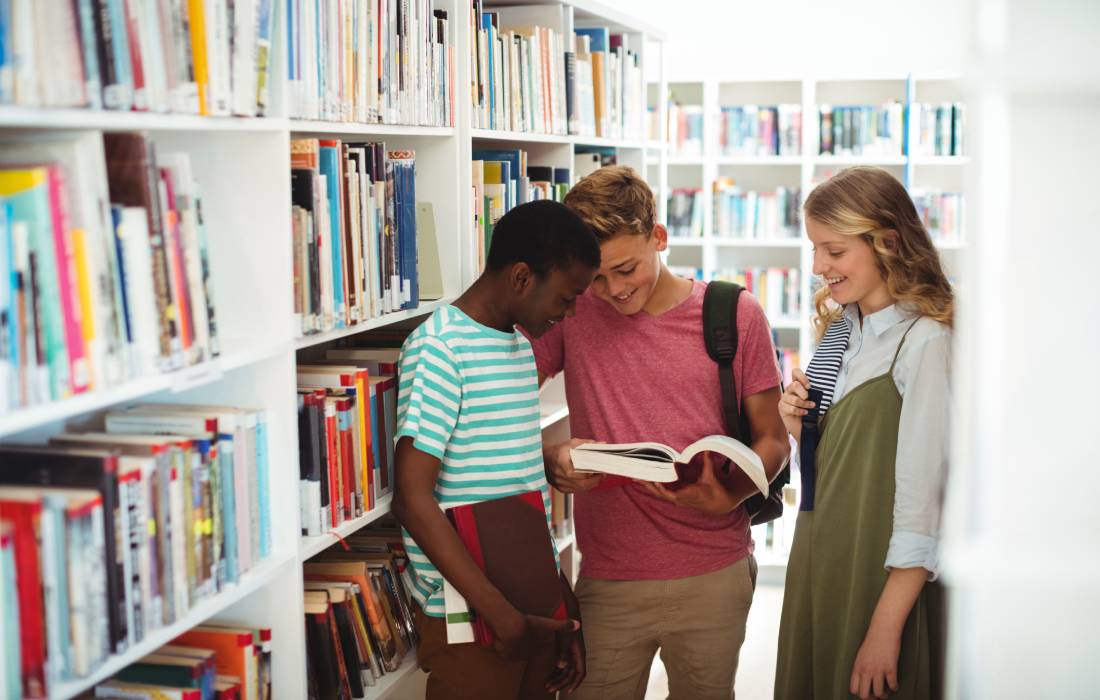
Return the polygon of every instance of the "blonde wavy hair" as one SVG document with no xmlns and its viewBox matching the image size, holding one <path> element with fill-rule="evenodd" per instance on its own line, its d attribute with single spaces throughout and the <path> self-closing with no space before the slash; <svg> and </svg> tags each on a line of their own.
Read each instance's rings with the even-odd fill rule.
<svg viewBox="0 0 1100 700">
<path fill-rule="evenodd" d="M 848 168 L 816 187 L 809 195 L 804 206 L 805 216 L 838 234 L 859 237 L 871 246 L 880 272 L 892 297 L 920 314 L 949 325 L 953 325 L 954 293 L 943 271 L 939 255 L 908 193 L 899 181 L 884 169 L 860 166 Z M 842 309 L 829 302 L 830 292 L 826 285 L 814 292 L 815 316 L 813 320 L 817 339 L 821 339 L 829 325 L 841 315 Z"/>
<path fill-rule="evenodd" d="M 648 236 L 652 233 L 656 220 L 656 202 L 649 185 L 630 167 L 617 165 L 599 168 L 573 186 L 562 202 L 579 215 L 592 230 L 601 244 L 622 233 Z"/>
</svg>

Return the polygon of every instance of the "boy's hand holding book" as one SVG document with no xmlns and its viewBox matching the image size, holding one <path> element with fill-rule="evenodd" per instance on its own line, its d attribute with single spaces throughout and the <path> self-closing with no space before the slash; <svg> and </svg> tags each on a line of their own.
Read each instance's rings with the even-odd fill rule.
<svg viewBox="0 0 1100 700">
<path fill-rule="evenodd" d="M 694 466 L 700 462 L 698 478 L 682 486 L 678 485 L 672 488 L 660 483 L 644 481 L 640 482 L 652 495 L 680 506 L 693 508 L 702 512 L 719 515 L 728 513 L 742 504 L 746 499 L 759 492 L 759 488 L 747 474 L 739 469 L 730 469 L 720 482 L 715 471 L 719 466 L 723 456 L 710 452 L 703 452 L 688 464 L 681 466 L 681 471 L 688 472 L 695 471 Z"/>
<path fill-rule="evenodd" d="M 574 438 L 569 441 L 545 447 L 543 452 L 544 458 L 544 465 L 547 481 L 558 490 L 564 493 L 573 493 L 590 491 L 597 487 L 603 478 L 603 474 L 588 472 L 581 472 L 574 469 L 571 450 L 580 445 L 595 441 Z"/>
<path fill-rule="evenodd" d="M 580 622 L 572 619 L 560 619 L 524 614 L 509 604 L 505 604 L 491 614 L 483 612 L 484 616 L 494 633 L 493 648 L 505 658 L 511 660 L 522 660 L 530 658 L 534 652 L 547 646 L 552 636 L 562 633 L 578 631 L 580 627 Z"/>
</svg>

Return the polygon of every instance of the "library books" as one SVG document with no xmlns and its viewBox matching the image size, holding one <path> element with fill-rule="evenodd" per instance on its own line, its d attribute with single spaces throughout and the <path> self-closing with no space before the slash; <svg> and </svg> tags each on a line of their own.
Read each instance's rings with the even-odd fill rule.
<svg viewBox="0 0 1100 700">
<path fill-rule="evenodd" d="M 339 2 L 285 2 L 288 43 L 287 68 L 289 117 L 342 122 L 448 126 L 455 126 L 456 72 L 454 44 L 448 40 L 451 21 L 446 10 L 432 8 L 431 0 L 411 0 L 396 3 L 385 0 L 343 0 Z"/>
<path fill-rule="evenodd" d="M 893 101 L 879 105 L 840 106 L 824 105 L 818 106 L 819 154 L 869 156 L 903 156 L 905 143 L 904 122 L 904 108 L 900 102 Z"/>
<path fill-rule="evenodd" d="M 699 105 L 686 105 L 670 104 L 668 108 L 668 142 L 671 155 L 681 157 L 698 157 L 703 155 L 704 127 L 703 108 Z"/>
<path fill-rule="evenodd" d="M 801 368 L 799 352 L 793 349 L 780 347 L 778 333 L 773 330 L 773 343 L 777 349 L 777 358 L 783 383 L 783 387 L 789 385 L 793 379 L 793 370 L 796 368 Z"/>
<path fill-rule="evenodd" d="M 631 45 L 629 35 L 610 33 L 608 28 L 579 28 L 569 37 L 559 30 L 527 21 L 532 16 L 519 9 L 484 10 L 481 0 L 475 0 L 471 20 L 471 43 L 469 57 L 474 128 L 563 135 L 572 134 L 610 138 L 643 138 L 645 116 L 640 105 L 644 87 L 639 50 Z"/>
<path fill-rule="evenodd" d="M 493 228 L 498 220 L 513 207 L 527 202 L 546 199 L 562 202 L 572 182 L 571 169 L 547 166 L 529 165 L 528 154 L 524 149 L 489 149 L 475 148 L 472 152 L 472 192 L 475 220 L 473 229 L 478 257 L 479 270 L 483 269 L 491 241 Z"/>
<path fill-rule="evenodd" d="M 34 107 L 80 107 L 225 116 L 264 116 L 270 105 L 271 45 L 275 0 L 167 0 L 163 2 L 108 0 L 12 0 L 0 16 L 0 35 L 7 50 L 0 52 L 0 103 Z"/>
<path fill-rule="evenodd" d="M 762 494 L 767 496 L 769 485 L 761 460 L 750 447 L 731 437 L 723 435 L 711 435 L 698 440 L 679 451 L 663 444 L 648 442 L 621 444 L 588 443 L 572 448 L 570 452 L 574 467 L 578 470 L 665 484 L 689 483 L 698 478 L 698 473 L 686 468 L 695 456 L 705 452 L 717 453 L 736 464 L 753 482 Z M 721 479 L 720 470 L 716 469 L 716 476 Z"/>
<path fill-rule="evenodd" d="M 668 197 L 667 214 L 667 230 L 670 238 L 701 238 L 703 234 L 703 193 L 701 189 L 693 188 L 674 188 Z"/>
<path fill-rule="evenodd" d="M 723 106 L 720 111 L 719 132 L 720 149 L 723 155 L 776 156 L 796 156 L 801 154 L 802 132 L 802 117 L 801 106 L 797 104 L 782 104 L 774 106 L 753 105 Z"/>
<path fill-rule="evenodd" d="M 715 271 L 714 279 L 735 282 L 757 298 L 769 319 L 774 323 L 778 320 L 796 318 L 801 314 L 800 291 L 800 268 L 756 267 Z"/>
<path fill-rule="evenodd" d="M 0 517 L 0 645 L 6 651 L 0 657 L 0 694 L 7 698 L 19 698 L 22 692 L 22 661 L 20 635 L 21 628 L 20 621 L 21 617 L 15 565 L 15 545 L 14 524 Z"/>
<path fill-rule="evenodd" d="M 780 186 L 773 192 L 746 191 L 737 185 L 732 178 L 720 177 L 714 181 L 714 236 L 744 239 L 784 239 L 797 238 L 800 234 L 800 189 Z"/>
<path fill-rule="evenodd" d="M 960 102 L 935 104 L 911 103 L 909 107 L 909 119 L 915 130 L 916 143 L 911 145 L 909 154 L 923 156 L 959 156 L 964 155 L 965 106 Z"/>
<path fill-rule="evenodd" d="M 301 336 L 350 326 L 397 310 L 415 308 L 419 303 L 419 283 L 414 151 L 387 151 L 384 142 L 345 142 L 333 139 L 296 139 L 291 141 L 291 162 L 294 286 L 294 311 Z"/>
<path fill-rule="evenodd" d="M 213 623 L 197 626 L 117 673 L 113 678 L 97 685 L 94 692 L 96 698 L 148 698 L 158 700 L 168 697 L 189 698 L 196 700 L 271 700 L 271 629 Z"/>
<path fill-rule="evenodd" d="M 155 154 L 151 140 L 141 133 L 86 133 L 0 144 L 0 288 L 0 410 L 46 403 L 160 371 L 166 371 L 208 360 L 219 354 L 218 333 L 200 191 L 186 153 Z"/>
<path fill-rule="evenodd" d="M 963 241 L 962 228 L 965 214 L 964 209 L 964 194 L 954 193 L 930 189 L 914 188 L 910 192 L 919 217 L 935 243 L 954 243 Z"/>
<path fill-rule="evenodd" d="M 299 437 L 300 495 L 302 534 L 307 536 L 319 535 L 374 508 L 378 498 L 392 492 L 397 402 L 397 349 L 329 349 L 328 360 L 299 364 L 297 373 Z"/>
<path fill-rule="evenodd" d="M 0 485 L 0 518 L 13 529 L 15 576 L 20 612 L 20 652 L 23 682 L 22 697 L 45 698 L 48 687 L 54 683 L 84 676 L 108 657 L 110 646 L 110 626 L 107 593 L 103 572 L 107 561 L 104 523 L 105 515 L 102 496 L 94 489 L 79 489 L 33 485 Z"/>
</svg>

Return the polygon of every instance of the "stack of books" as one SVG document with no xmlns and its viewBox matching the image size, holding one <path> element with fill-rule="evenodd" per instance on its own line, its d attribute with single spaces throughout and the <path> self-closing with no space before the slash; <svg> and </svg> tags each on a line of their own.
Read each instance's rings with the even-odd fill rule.
<svg viewBox="0 0 1100 700">
<path fill-rule="evenodd" d="M 801 201 L 799 189 L 780 186 L 773 192 L 746 191 L 735 184 L 732 178 L 720 177 L 714 182 L 714 235 L 720 237 L 761 240 L 797 238 L 800 234 L 799 209 Z"/>
<path fill-rule="evenodd" d="M 741 106 L 725 106 L 721 108 L 719 128 L 719 140 L 722 154 L 729 156 L 796 156 L 801 154 L 802 132 L 802 117 L 801 106 L 797 104 L 782 104 L 775 106 L 745 105 Z"/>
<path fill-rule="evenodd" d="M 819 105 L 819 154 L 867 156 L 902 156 L 905 142 L 903 105 L 896 101 L 881 105 L 841 106 Z"/>
<path fill-rule="evenodd" d="M 703 234 L 703 193 L 701 189 L 693 188 L 677 188 L 672 190 L 667 202 L 667 228 L 670 238 L 701 238 Z"/>
<path fill-rule="evenodd" d="M 287 2 L 287 35 L 289 39 L 287 62 L 289 117 L 343 122 L 451 126 L 455 125 L 455 48 L 449 39 L 450 21 L 446 10 L 433 10 L 430 0 L 389 3 L 382 0 L 356 0 L 352 2 Z"/>
<path fill-rule="evenodd" d="M 670 104 L 668 110 L 668 142 L 671 155 L 681 157 L 700 157 L 703 153 L 704 128 L 703 123 L 703 108 L 698 105 L 682 105 Z"/>
<path fill-rule="evenodd" d="M 482 10 L 482 0 L 474 0 L 470 64 L 474 128 L 561 135 L 572 134 L 610 138 L 642 138 L 645 118 L 641 105 L 644 87 L 639 53 L 626 34 L 612 34 L 608 28 L 579 28 L 569 37 L 555 28 L 512 19 L 527 18 L 526 13 L 513 13 L 507 7 L 499 11 Z"/>
<path fill-rule="evenodd" d="M 757 298 L 771 322 L 788 321 L 798 318 L 801 312 L 800 295 L 800 268 L 758 267 L 748 267 L 736 269 L 718 270 L 714 273 L 714 279 L 735 282 Z"/>
<path fill-rule="evenodd" d="M 307 678 L 310 697 L 335 697 L 360 698 L 384 676 L 397 670 L 403 660 L 416 646 L 418 639 L 413 616 L 414 602 L 402 577 L 408 566 L 408 559 L 399 528 L 369 528 L 346 538 L 347 550 L 330 549 L 304 565 Z"/>
<path fill-rule="evenodd" d="M 417 307 L 421 298 L 438 298 L 443 294 L 431 204 L 415 202 L 415 152 L 387 150 L 383 142 L 346 142 L 334 139 L 296 139 L 291 141 L 291 161 L 294 286 L 294 310 L 300 336 L 352 326 L 387 313 Z"/>
<path fill-rule="evenodd" d="M 263 116 L 270 107 L 270 79 L 274 0 L 172 0 L 168 2 L 124 2 L 120 0 L 30 0 L 4 3 L 7 12 L 0 14 L 0 34 L 5 50 L 0 53 L 0 103 L 34 107 L 83 107 L 223 116 Z"/>
<path fill-rule="evenodd" d="M 0 248 L 0 410 L 54 401 L 160 371 L 167 371 L 209 360 L 219 355 L 218 331 L 200 189 L 187 153 L 155 153 L 151 139 L 143 133 L 87 133 L 0 145 L 0 232 L 5 243 Z"/>
<path fill-rule="evenodd" d="M 94 692 L 96 698 L 138 698 L 152 700 L 269 700 L 272 696 L 272 672 L 271 661 L 272 635 L 270 629 L 205 623 L 189 631 L 119 672 L 111 679 L 96 685 Z"/>
<path fill-rule="evenodd" d="M 120 652 L 185 616 L 196 604 L 233 584 L 272 552 L 267 423 L 264 411 L 232 407 L 149 404 L 107 413 L 102 432 L 53 435 L 48 446 L 5 446 L 0 451 L 0 525 L 12 545 L 15 576 L 4 580 L 5 596 L 18 595 L 20 642 L 7 650 L 17 649 L 23 665 L 23 693 L 28 697 L 44 697 L 50 684 L 87 676 L 113 652 Z"/>
<path fill-rule="evenodd" d="M 916 134 L 915 143 L 911 148 L 911 155 L 926 156 L 963 156 L 965 117 L 964 105 L 960 103 L 926 104 L 913 103 L 909 107 L 910 121 L 913 125 Z"/>
<path fill-rule="evenodd" d="M 910 193 L 922 221 L 933 240 L 938 243 L 955 243 L 963 241 L 964 201 L 964 194 L 914 188 Z"/>
<path fill-rule="evenodd" d="M 396 432 L 398 348 L 341 348 L 327 350 L 323 359 L 299 364 L 297 370 L 300 481 L 302 535 L 317 536 L 374 508 L 378 499 L 392 492 L 394 473 L 394 445 Z"/>
</svg>

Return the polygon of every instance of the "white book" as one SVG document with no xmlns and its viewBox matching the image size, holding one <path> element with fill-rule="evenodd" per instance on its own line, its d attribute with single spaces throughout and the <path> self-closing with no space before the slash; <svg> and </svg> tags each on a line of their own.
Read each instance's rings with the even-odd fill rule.
<svg viewBox="0 0 1100 700">
<path fill-rule="evenodd" d="M 450 582 L 444 578 L 444 599 L 447 639 L 448 644 L 471 643 L 475 641 L 474 629 L 471 620 L 471 614 L 466 600 Z"/>
<path fill-rule="evenodd" d="M 749 447 L 732 437 L 720 435 L 711 435 L 696 441 L 680 452 L 664 444 L 648 442 L 617 444 L 586 443 L 570 450 L 574 468 L 579 471 L 603 473 L 658 483 L 673 483 L 679 478 L 674 464 L 690 462 L 693 457 L 704 452 L 713 452 L 724 456 L 740 467 L 764 495 L 768 495 L 769 483 L 759 456 Z"/>
<path fill-rule="evenodd" d="M 257 112 L 258 48 L 258 4 L 257 0 L 234 0 L 233 6 L 232 49 L 232 110 L 235 115 L 255 117 Z"/>
<path fill-rule="evenodd" d="M 127 207 L 122 209 L 120 220 L 114 234 L 120 239 L 123 256 L 124 275 L 131 330 L 131 355 L 134 365 L 133 377 L 154 374 L 160 354 L 159 329 L 153 280 L 153 265 L 146 212 L 141 207 Z"/>
</svg>

